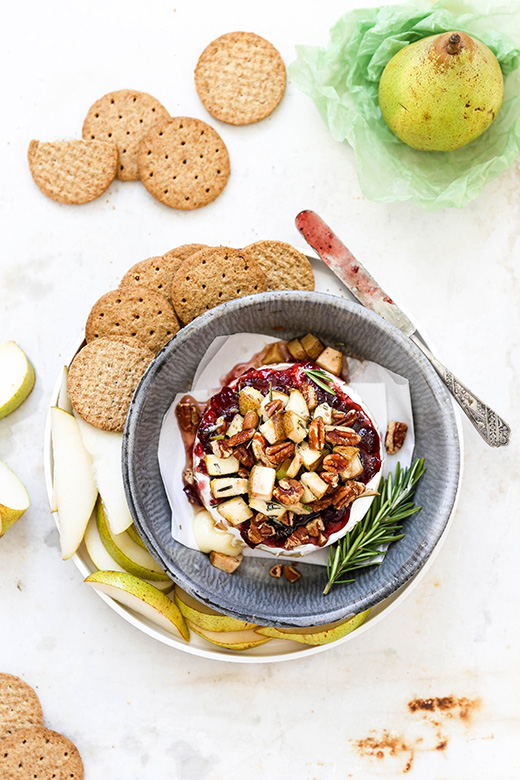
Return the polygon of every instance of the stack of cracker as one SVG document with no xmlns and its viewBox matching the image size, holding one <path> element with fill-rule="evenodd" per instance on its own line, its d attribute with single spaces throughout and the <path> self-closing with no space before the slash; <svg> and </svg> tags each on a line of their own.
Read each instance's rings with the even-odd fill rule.
<svg viewBox="0 0 520 780">
<path fill-rule="evenodd" d="M 68 376 L 68 390 L 71 402 L 77 413 L 90 424 L 107 431 L 123 431 L 132 396 L 144 373 L 155 356 L 182 327 L 214 307 L 233 299 L 270 290 L 289 289 L 314 290 L 314 276 L 309 260 L 303 254 L 287 243 L 278 241 L 258 241 L 242 249 L 220 246 L 212 247 L 199 244 L 185 244 L 158 256 L 154 256 L 133 265 L 123 277 L 118 289 L 107 292 L 93 306 L 86 322 L 85 335 L 86 343 L 71 363 Z"/>
<path fill-rule="evenodd" d="M 43 715 L 41 705 L 36 693 L 30 686 L 18 677 L 8 674 L 0 674 L 0 779 L 5 780 L 48 780 L 67 777 L 82 780 L 84 774 L 82 761 L 76 746 L 65 736 L 43 726 Z"/>
</svg>

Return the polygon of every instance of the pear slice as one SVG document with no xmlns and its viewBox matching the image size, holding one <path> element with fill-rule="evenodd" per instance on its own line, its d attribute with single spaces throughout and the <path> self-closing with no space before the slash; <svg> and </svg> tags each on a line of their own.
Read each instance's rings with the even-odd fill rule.
<svg viewBox="0 0 520 780">
<path fill-rule="evenodd" d="M 6 416 L 19 407 L 33 389 L 35 381 L 35 373 L 33 367 L 20 347 L 14 341 L 0 342 L 0 419 Z"/>
<path fill-rule="evenodd" d="M 111 556 L 106 549 L 98 532 L 96 519 L 94 514 L 88 523 L 84 538 L 84 541 L 87 552 L 94 566 L 99 570 L 109 570 L 121 572 L 126 571 Z M 173 589 L 174 584 L 169 578 L 168 580 L 149 582 L 163 592 L 168 592 Z"/>
<path fill-rule="evenodd" d="M 99 500 L 96 507 L 97 528 L 102 542 L 110 556 L 126 571 L 141 579 L 155 581 L 163 581 L 169 579 L 168 576 L 146 549 L 132 540 L 128 533 L 114 534 L 109 525 L 103 502 Z"/>
<path fill-rule="evenodd" d="M 270 640 L 270 637 L 261 636 L 252 629 L 236 631 L 212 631 L 198 626 L 188 619 L 186 623 L 193 632 L 215 645 L 228 649 L 235 650 L 247 650 L 264 644 Z"/>
<path fill-rule="evenodd" d="M 255 629 L 258 634 L 274 638 L 290 640 L 310 645 L 321 645 L 335 641 L 345 636 L 356 629 L 364 622 L 370 611 L 371 610 L 367 610 L 348 619 L 318 626 L 299 628 L 288 628 L 260 627 Z"/>
<path fill-rule="evenodd" d="M 57 511 L 62 556 L 65 561 L 74 554 L 80 545 L 97 498 L 97 489 L 94 479 L 91 459 L 83 444 L 76 419 L 68 413 L 54 406 L 51 410 L 51 428 L 54 463 L 54 492 Z"/>
<path fill-rule="evenodd" d="M 193 623 L 197 627 L 214 632 L 232 632 L 248 630 L 256 627 L 256 624 L 251 623 L 222 614 L 199 602 L 189 594 L 176 585 L 174 592 L 174 599 L 184 617 Z"/>
<path fill-rule="evenodd" d="M 16 475 L 0 460 L 0 537 L 21 517 L 28 508 L 30 504 L 29 496 L 25 487 Z"/>
<path fill-rule="evenodd" d="M 68 367 L 64 366 L 63 368 L 61 384 L 58 393 L 57 404 L 58 408 L 68 412 L 68 413 L 73 414 L 73 409 L 68 392 Z"/>
<path fill-rule="evenodd" d="M 85 581 L 95 589 L 101 592 L 141 615 L 157 626 L 179 638 L 189 642 L 190 636 L 188 628 L 183 616 L 175 603 L 166 595 L 152 585 L 127 572 L 105 571 L 97 571 L 88 576 Z"/>
<path fill-rule="evenodd" d="M 134 524 L 132 524 L 125 530 L 134 542 L 146 550 L 146 546 L 139 534 Z"/>
</svg>

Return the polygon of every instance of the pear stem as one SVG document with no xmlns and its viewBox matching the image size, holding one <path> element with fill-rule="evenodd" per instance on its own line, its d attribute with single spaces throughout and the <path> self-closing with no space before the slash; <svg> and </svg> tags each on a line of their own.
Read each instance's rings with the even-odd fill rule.
<svg viewBox="0 0 520 780">
<path fill-rule="evenodd" d="M 452 33 L 449 38 L 446 50 L 448 54 L 453 55 L 458 54 L 463 47 L 461 37 L 458 33 Z"/>
</svg>

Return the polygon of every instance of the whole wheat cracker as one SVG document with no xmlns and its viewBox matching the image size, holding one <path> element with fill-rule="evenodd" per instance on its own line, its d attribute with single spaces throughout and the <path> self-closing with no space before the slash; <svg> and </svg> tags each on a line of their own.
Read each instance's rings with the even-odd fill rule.
<svg viewBox="0 0 520 780">
<path fill-rule="evenodd" d="M 164 204 L 174 209 L 189 210 L 202 207 L 213 201 L 223 190 L 229 178 L 230 166 L 228 151 L 222 139 L 214 128 L 202 121 L 191 117 L 176 117 L 169 121 L 162 121 L 152 127 L 141 143 L 138 154 L 138 166 L 140 179 L 151 195 Z"/>
<path fill-rule="evenodd" d="M 28 150 L 28 160 L 31 173 L 36 184 L 44 194 L 56 201 L 67 204 L 82 204 L 92 201 L 104 193 L 115 178 L 117 165 L 117 149 L 114 143 L 92 140 L 78 140 L 47 142 L 31 140 Z"/>
<path fill-rule="evenodd" d="M 315 280 L 311 265 L 307 257 L 286 242 L 265 240 L 256 242 L 245 247 L 245 251 L 254 258 L 262 268 L 266 276 L 268 290 L 292 289 L 297 290 L 315 290 Z"/>
<path fill-rule="evenodd" d="M 116 143 L 118 151 L 117 178 L 123 180 L 138 180 L 137 154 L 139 146 L 143 138 L 152 126 L 160 120 L 169 119 L 169 114 L 165 107 L 154 97 L 146 93 L 134 90 L 123 89 L 108 93 L 96 101 L 90 108 L 84 121 L 82 135 L 84 139 L 108 140 Z"/>
<path fill-rule="evenodd" d="M 265 291 L 266 285 L 265 275 L 260 266 L 246 251 L 220 246 L 203 249 L 188 258 L 181 266 L 175 274 L 172 285 L 172 299 L 174 307 L 181 321 L 186 324 L 202 313 L 224 302 L 247 295 Z"/>
<path fill-rule="evenodd" d="M 120 337 L 111 338 L 103 337 L 95 340 L 83 347 L 75 356 L 69 368 L 68 377 L 68 392 L 73 407 L 83 419 L 98 428 L 109 431 L 123 431 L 132 397 L 145 371 L 154 357 L 154 353 L 136 339 Z"/>
<path fill-rule="evenodd" d="M 33 727 L 19 730 L 0 742 L 0 777 L 4 780 L 58 780 L 82 780 L 84 773 L 82 759 L 76 746 L 64 735 L 52 730 L 42 727 Z"/>
<path fill-rule="evenodd" d="M 119 285 L 119 289 L 133 288 L 134 286 L 145 287 L 164 296 L 170 303 L 171 283 L 175 271 L 179 266 L 179 261 L 174 260 L 170 261 L 162 256 L 154 256 L 138 262 L 131 267 L 122 278 Z"/>
<path fill-rule="evenodd" d="M 10 674 L 0 673 L 0 740 L 23 728 L 43 725 L 43 717 L 42 708 L 38 697 L 33 688 L 20 678 Z"/>
<path fill-rule="evenodd" d="M 100 297 L 93 306 L 86 322 L 85 335 L 87 342 L 103 337 L 121 336 L 134 338 L 156 353 L 178 332 L 180 325 L 172 306 L 164 296 L 144 286 L 136 285 L 110 291 Z"/>
<path fill-rule="evenodd" d="M 204 50 L 200 56 L 195 69 L 195 85 L 201 101 L 210 114 L 219 120 L 235 125 L 243 125 L 259 121 L 271 114 L 283 97 L 286 85 L 286 70 L 282 59 L 276 48 L 268 41 L 254 33 L 237 31 L 225 34 L 210 43 Z"/>
</svg>

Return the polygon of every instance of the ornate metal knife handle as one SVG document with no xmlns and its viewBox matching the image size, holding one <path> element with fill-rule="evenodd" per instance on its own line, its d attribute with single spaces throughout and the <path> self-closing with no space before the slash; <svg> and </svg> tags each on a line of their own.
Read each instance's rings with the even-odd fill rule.
<svg viewBox="0 0 520 780">
<path fill-rule="evenodd" d="M 428 358 L 437 372 L 477 431 L 487 444 L 493 447 L 507 446 L 510 442 L 511 430 L 502 418 L 476 396 L 445 367 L 415 335 L 409 336 Z"/>
</svg>

